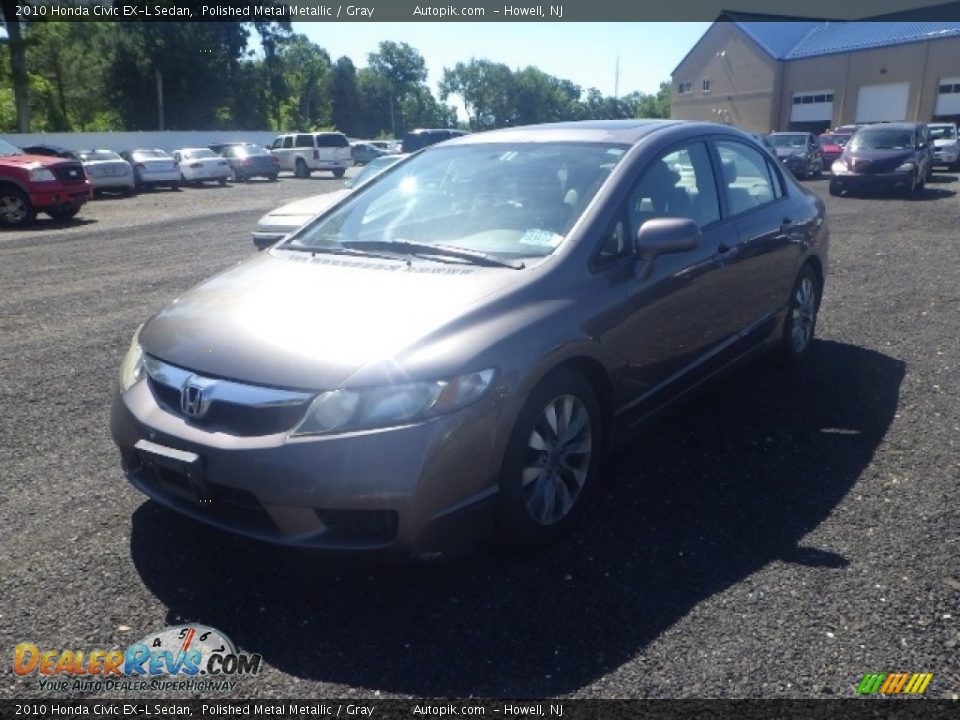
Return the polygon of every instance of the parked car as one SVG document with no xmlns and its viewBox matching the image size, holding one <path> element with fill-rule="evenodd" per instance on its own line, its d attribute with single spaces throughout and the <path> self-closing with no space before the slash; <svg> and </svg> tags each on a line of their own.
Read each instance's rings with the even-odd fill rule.
<svg viewBox="0 0 960 720">
<path fill-rule="evenodd" d="M 39 155 L 53 157 L 57 157 L 72 160 L 80 160 L 76 152 L 67 148 L 60 146 L 41 144 L 23 147 L 21 148 L 24 153 L 32 155 Z"/>
<path fill-rule="evenodd" d="M 278 136 L 271 145 L 270 152 L 277 157 L 282 170 L 293 171 L 297 177 L 306 178 L 315 170 L 331 171 L 336 178 L 342 177 L 347 169 L 353 165 L 350 142 L 342 132 L 316 132 L 314 133 L 289 133 Z"/>
<path fill-rule="evenodd" d="M 172 156 L 179 166 L 181 181 L 185 183 L 193 183 L 199 185 L 206 181 L 215 181 L 224 187 L 232 174 L 229 163 L 225 159 L 208 148 L 186 148 L 173 151 Z"/>
<path fill-rule="evenodd" d="M 221 273 L 150 317 L 134 335 L 121 367 L 111 412 L 111 429 L 128 481 L 160 504 L 209 524 L 264 540 L 319 549 L 392 552 L 427 557 L 466 550 L 490 534 L 517 546 L 537 546 L 556 539 L 576 522 L 596 482 L 603 453 L 629 439 L 637 427 L 706 379 L 762 350 L 773 350 L 786 362 L 801 362 L 811 351 L 827 259 L 829 231 L 821 199 L 802 187 L 746 134 L 723 125 L 624 119 L 512 128 L 459 139 L 420 152 L 352 193 L 278 245 Z"/>
<path fill-rule="evenodd" d="M 43 212 L 56 220 L 66 220 L 75 216 L 91 196 L 90 183 L 80 162 L 51 156 L 27 154 L 8 142 L 0 139 L 0 226 L 17 227 L 32 224 L 38 212 Z"/>
<path fill-rule="evenodd" d="M 405 134 L 402 143 L 400 152 L 405 153 L 411 153 L 428 146 L 467 134 L 465 132 L 455 129 L 416 129 Z"/>
<path fill-rule="evenodd" d="M 777 156 L 784 165 L 798 178 L 820 177 L 823 170 L 823 160 L 819 144 L 816 137 L 812 133 L 804 132 L 776 132 L 768 135 L 768 140 L 774 147 Z"/>
<path fill-rule="evenodd" d="M 859 129 L 867 125 L 863 123 L 855 123 L 853 124 L 848 124 L 837 126 L 833 131 L 834 133 L 839 134 L 852 135 Z"/>
<path fill-rule="evenodd" d="M 107 149 L 79 150 L 79 156 L 91 184 L 95 196 L 104 192 L 117 191 L 127 195 L 133 194 L 135 187 L 135 181 L 133 168 L 130 164 L 116 153 Z"/>
<path fill-rule="evenodd" d="M 224 146 L 220 154 L 228 162 L 231 172 L 231 181 L 244 182 L 253 177 L 263 177 L 270 181 L 276 181 L 280 171 L 279 159 L 264 148 L 253 144 L 238 144 L 234 145 Z"/>
<path fill-rule="evenodd" d="M 253 241 L 258 250 L 262 250 L 276 243 L 334 205 L 338 201 L 347 195 L 349 190 L 354 189 L 369 181 L 399 160 L 404 158 L 400 155 L 384 155 L 368 163 L 355 175 L 344 182 L 346 190 L 320 194 L 294 201 L 269 212 L 260 218 L 252 234 Z"/>
<path fill-rule="evenodd" d="M 368 143 L 388 154 L 395 154 L 400 152 L 400 143 L 396 140 L 369 140 Z"/>
<path fill-rule="evenodd" d="M 934 155 L 933 164 L 945 166 L 954 171 L 960 170 L 960 144 L 958 144 L 958 128 L 956 123 L 950 122 L 946 123 L 932 123 L 928 125 L 932 142 L 934 146 Z"/>
<path fill-rule="evenodd" d="M 379 148 L 368 142 L 354 142 L 351 147 L 351 153 L 355 164 L 363 165 L 380 156 L 386 154 L 387 151 Z"/>
<path fill-rule="evenodd" d="M 843 147 L 851 136 L 831 133 L 823 133 L 818 138 L 818 142 L 820 149 L 823 163 L 823 167 L 829 169 L 833 161 L 839 158 L 843 151 Z"/>
<path fill-rule="evenodd" d="M 225 141 L 227 142 L 214 143 L 207 145 L 208 148 L 219 155 L 222 155 L 225 149 L 231 147 L 240 147 L 245 146 L 262 147 L 256 143 L 245 141 Z"/>
<path fill-rule="evenodd" d="M 910 197 L 924 187 L 932 172 L 933 157 L 929 130 L 924 123 L 886 123 L 866 126 L 858 130 L 844 149 L 844 153 L 832 164 L 831 195 L 840 195 L 845 192 L 881 190 L 899 191 Z"/>
<path fill-rule="evenodd" d="M 151 189 L 162 186 L 166 186 L 173 190 L 180 190 L 181 174 L 177 161 L 168 153 L 160 149 L 135 149 L 122 151 L 119 156 L 132 165 L 134 171 L 135 185 L 137 189 Z"/>
</svg>

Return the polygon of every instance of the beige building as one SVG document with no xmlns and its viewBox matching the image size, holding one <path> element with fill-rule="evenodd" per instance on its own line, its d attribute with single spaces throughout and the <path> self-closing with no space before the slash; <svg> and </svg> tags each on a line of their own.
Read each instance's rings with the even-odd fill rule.
<svg viewBox="0 0 960 720">
<path fill-rule="evenodd" d="M 672 118 L 719 122 L 762 133 L 779 130 L 805 130 L 820 132 L 830 127 L 857 122 L 960 120 L 960 22 L 845 22 L 775 21 L 746 13 L 725 13 L 712 25 L 672 73 L 671 114 Z"/>
</svg>

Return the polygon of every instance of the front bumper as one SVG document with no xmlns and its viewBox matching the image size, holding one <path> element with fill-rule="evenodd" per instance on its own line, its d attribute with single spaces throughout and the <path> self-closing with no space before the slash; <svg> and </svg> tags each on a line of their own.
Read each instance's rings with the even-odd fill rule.
<svg viewBox="0 0 960 720">
<path fill-rule="evenodd" d="M 830 184 L 842 190 L 855 191 L 886 190 L 904 189 L 909 186 L 913 178 L 913 170 L 904 172 L 897 172 L 870 174 L 834 174 Z"/>
<path fill-rule="evenodd" d="M 202 522 L 243 535 L 280 544 L 336 551 L 361 551 L 408 556 L 454 555 L 468 552 L 493 531 L 498 470 L 502 453 L 497 431 L 500 408 L 491 398 L 484 399 L 455 413 L 418 425 L 334 436 L 292 438 L 287 434 L 242 437 L 200 429 L 159 406 L 147 381 L 140 381 L 125 393 L 115 392 L 111 415 L 111 434 L 120 450 L 124 472 L 134 486 L 159 503 Z M 197 456 L 193 472 L 168 466 L 149 451 L 150 443 L 173 451 Z"/>
<path fill-rule="evenodd" d="M 121 176 L 90 176 L 90 181 L 93 189 L 98 190 L 121 189 L 132 189 L 135 185 L 132 173 Z"/>
<path fill-rule="evenodd" d="M 91 195 L 90 181 L 82 185 L 78 184 L 71 186 L 56 184 L 41 191 L 30 191 L 29 196 L 31 204 L 39 210 L 64 209 L 81 206 L 89 200 Z"/>
</svg>

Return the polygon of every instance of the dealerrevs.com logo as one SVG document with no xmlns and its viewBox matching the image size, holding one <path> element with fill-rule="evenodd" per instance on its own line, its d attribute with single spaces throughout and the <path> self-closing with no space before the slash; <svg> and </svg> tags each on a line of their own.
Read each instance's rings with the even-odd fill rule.
<svg viewBox="0 0 960 720">
<path fill-rule="evenodd" d="M 36 677 L 40 690 L 82 692 L 159 690 L 201 692 L 234 690 L 238 684 L 237 677 L 258 675 L 261 665 L 261 655 L 239 653 L 228 637 L 214 628 L 200 625 L 184 625 L 164 628 L 123 649 L 42 649 L 33 643 L 20 643 L 14 648 L 13 668 L 16 675 L 23 677 Z"/>
<path fill-rule="evenodd" d="M 879 695 L 883 696 L 902 695 L 921 695 L 925 692 L 933 677 L 933 673 L 867 673 L 860 682 L 856 692 L 860 695 Z"/>
</svg>

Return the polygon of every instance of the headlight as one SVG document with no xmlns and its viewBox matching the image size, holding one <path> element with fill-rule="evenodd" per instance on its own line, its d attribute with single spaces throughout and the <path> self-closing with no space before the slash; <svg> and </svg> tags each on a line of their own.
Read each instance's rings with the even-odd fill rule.
<svg viewBox="0 0 960 720">
<path fill-rule="evenodd" d="M 896 172 L 907 172 L 912 171 L 915 167 L 914 163 L 909 161 L 902 164 L 896 168 Z"/>
<path fill-rule="evenodd" d="M 144 363 L 144 356 L 141 348 L 139 344 L 139 335 L 142 324 L 135 333 L 120 369 L 120 383 L 122 391 L 126 391 L 145 376 Z"/>
<path fill-rule="evenodd" d="M 51 182 L 56 180 L 56 178 L 52 171 L 46 168 L 41 167 L 30 170 L 30 180 L 33 182 Z"/>
<path fill-rule="evenodd" d="M 831 166 L 831 172 L 835 174 L 845 174 L 848 172 L 848 168 L 845 162 L 841 160 L 836 160 Z"/>
<path fill-rule="evenodd" d="M 489 388 L 495 373 L 493 367 L 479 372 L 468 373 L 448 380 L 402 384 L 360 389 L 342 389 L 321 393 L 311 404 L 304 419 L 294 431 L 293 435 L 336 433 L 406 424 L 456 410 L 480 398 Z"/>
</svg>

